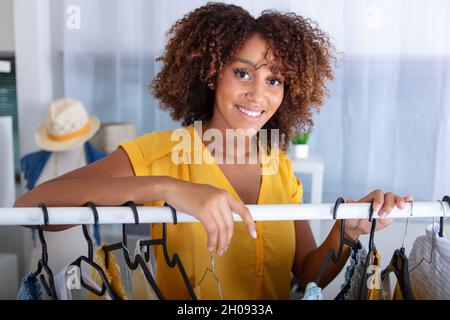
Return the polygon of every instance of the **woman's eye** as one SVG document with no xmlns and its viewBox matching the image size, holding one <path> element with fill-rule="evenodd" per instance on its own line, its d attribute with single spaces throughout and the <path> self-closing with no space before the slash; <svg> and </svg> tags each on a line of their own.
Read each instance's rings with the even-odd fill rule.
<svg viewBox="0 0 450 320">
<path fill-rule="evenodd" d="M 251 77 L 250 78 L 250 73 L 247 71 L 243 69 L 236 69 L 235 68 L 234 73 L 237 77 L 245 80 L 249 80 Z"/>
<path fill-rule="evenodd" d="M 272 78 L 268 80 L 268 83 L 273 86 L 278 86 L 282 84 L 282 81 L 276 78 Z"/>
</svg>

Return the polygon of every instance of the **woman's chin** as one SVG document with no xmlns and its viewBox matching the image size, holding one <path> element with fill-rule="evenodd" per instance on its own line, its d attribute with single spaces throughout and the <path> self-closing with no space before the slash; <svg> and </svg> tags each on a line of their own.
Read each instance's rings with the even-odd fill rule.
<svg viewBox="0 0 450 320">
<path fill-rule="evenodd" d="M 235 135 L 238 136 L 252 137 L 256 135 L 261 128 L 258 126 L 250 124 L 236 123 L 232 126 Z"/>
</svg>

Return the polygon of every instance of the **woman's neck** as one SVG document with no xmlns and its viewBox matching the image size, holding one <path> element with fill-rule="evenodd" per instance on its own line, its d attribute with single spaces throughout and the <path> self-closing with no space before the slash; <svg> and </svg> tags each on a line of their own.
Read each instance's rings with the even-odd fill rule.
<svg viewBox="0 0 450 320">
<path fill-rule="evenodd" d="M 240 164 L 257 163 L 259 158 L 257 155 L 258 148 L 256 136 L 244 135 L 242 130 L 230 128 L 223 124 L 216 124 L 210 121 L 208 121 L 202 124 L 201 132 L 198 131 L 205 146 L 207 146 L 211 143 L 215 143 L 212 149 L 212 155 L 217 159 L 223 159 L 222 163 L 233 164 Z M 210 130 L 215 130 L 206 134 L 205 133 Z M 208 139 L 213 136 L 215 138 Z M 216 139 L 220 139 L 217 142 Z"/>
</svg>

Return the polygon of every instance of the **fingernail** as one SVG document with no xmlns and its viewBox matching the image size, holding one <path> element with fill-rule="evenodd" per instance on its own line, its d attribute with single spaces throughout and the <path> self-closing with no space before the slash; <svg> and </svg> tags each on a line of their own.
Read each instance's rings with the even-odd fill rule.
<svg viewBox="0 0 450 320">
<path fill-rule="evenodd" d="M 218 255 L 221 256 L 222 256 L 224 251 L 223 250 L 222 248 L 221 251 L 220 249 Z"/>
<path fill-rule="evenodd" d="M 381 219 L 385 219 L 386 212 L 383 211 L 379 213 L 379 215 Z"/>
<path fill-rule="evenodd" d="M 255 239 L 257 239 L 257 234 L 256 230 L 253 230 L 251 234 L 251 236 Z"/>
<path fill-rule="evenodd" d="M 401 201 L 400 204 L 400 208 L 403 209 L 405 204 L 404 201 Z"/>
<path fill-rule="evenodd" d="M 381 205 L 379 204 L 374 204 L 374 210 L 376 213 L 381 209 Z"/>
<path fill-rule="evenodd" d="M 213 252 L 213 248 L 211 245 L 208 249 L 211 254 Z"/>
</svg>

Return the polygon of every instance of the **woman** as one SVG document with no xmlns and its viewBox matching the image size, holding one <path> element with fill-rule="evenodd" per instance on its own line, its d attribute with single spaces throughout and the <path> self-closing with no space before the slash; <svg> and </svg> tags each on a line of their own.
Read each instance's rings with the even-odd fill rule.
<svg viewBox="0 0 450 320">
<path fill-rule="evenodd" d="M 210 251 L 216 249 L 215 269 L 225 299 L 289 299 L 291 271 L 302 286 L 314 280 L 329 249 L 339 247 L 339 220 L 335 224 L 326 240 L 317 248 L 307 221 L 284 221 L 254 222 L 245 204 L 300 203 L 303 191 L 301 184 L 294 175 L 290 162 L 284 153 L 293 132 L 310 127 L 313 108 L 321 105 L 327 92 L 325 81 L 332 78 L 333 47 L 326 36 L 307 20 L 297 15 L 266 11 L 256 20 L 245 9 L 232 5 L 209 3 L 182 17 L 169 31 L 169 39 L 161 60 L 164 64 L 152 84 L 154 94 L 175 120 L 182 120 L 185 136 L 195 142 L 182 149 L 178 131 L 153 132 L 126 143 L 106 158 L 41 185 L 16 200 L 16 206 L 36 206 L 41 202 L 54 206 L 79 206 L 91 201 L 99 205 L 121 205 L 130 200 L 140 204 L 161 205 L 165 202 L 197 218 L 202 223 L 188 223 L 168 226 L 168 247 L 179 254 L 193 285 L 198 284 L 205 270 L 211 263 Z M 189 298 L 179 274 L 166 266 L 160 250 L 156 249 L 157 281 L 163 293 L 169 299 Z M 412 196 L 403 197 L 376 189 L 357 202 L 374 202 L 374 210 L 384 217 L 396 206 L 402 208 L 405 201 L 412 201 Z M 345 237 L 355 240 L 361 235 L 370 232 L 367 220 L 349 220 L 345 228 Z M 340 272 L 351 251 L 346 245 L 341 261 L 328 266 L 319 285 L 324 287 Z M 202 298 L 218 298 L 216 283 L 210 279 L 199 288 Z M 244 144 L 230 147 L 226 134 L 231 129 Z M 152 225 L 152 236 L 160 237 L 161 225 Z M 378 225 L 379 230 L 390 224 L 391 219 L 381 219 Z M 250 161 L 255 151 L 269 156 Z M 232 212 L 239 214 L 244 221 L 233 223 Z M 201 121 L 202 129 L 198 132 L 192 125 L 196 120 Z M 280 137 L 278 148 L 275 131 L 268 129 L 277 129 Z M 271 139 L 263 141 L 263 128 Z M 212 143 L 211 132 L 220 133 Z M 275 170 L 264 171 L 269 163 L 272 169 L 275 162 Z M 202 161 L 193 161 L 199 154 Z M 52 229 L 68 228 L 63 226 Z"/>
</svg>

